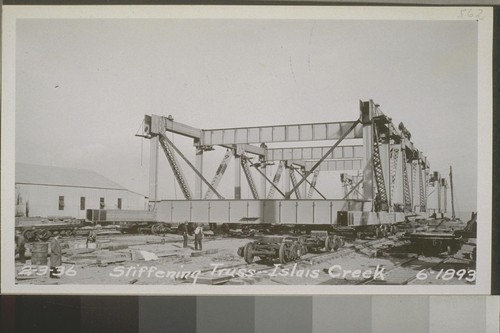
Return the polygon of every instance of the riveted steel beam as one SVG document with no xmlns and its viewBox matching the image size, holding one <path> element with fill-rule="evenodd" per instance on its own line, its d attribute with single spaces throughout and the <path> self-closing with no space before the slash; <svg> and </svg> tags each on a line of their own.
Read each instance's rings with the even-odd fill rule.
<svg viewBox="0 0 500 333">
<path fill-rule="evenodd" d="M 351 130 L 352 125 L 356 122 L 344 122 L 315 123 L 305 124 L 283 125 L 253 127 L 228 128 L 214 129 L 206 129 L 202 130 L 202 144 L 207 145 L 241 144 L 262 143 L 290 142 L 307 141 L 332 140 L 337 140 L 341 137 L 352 139 L 362 137 L 362 127 L 360 124 Z M 343 136 L 346 132 L 350 132 L 347 136 Z"/>
</svg>

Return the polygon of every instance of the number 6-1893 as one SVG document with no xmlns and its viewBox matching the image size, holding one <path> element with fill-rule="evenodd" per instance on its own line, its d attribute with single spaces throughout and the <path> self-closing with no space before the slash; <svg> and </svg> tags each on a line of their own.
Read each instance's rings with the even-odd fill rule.
<svg viewBox="0 0 500 333">
<path fill-rule="evenodd" d="M 474 282 L 476 279 L 476 271 L 473 269 L 461 269 L 457 270 L 453 269 L 442 269 L 438 271 L 435 271 L 427 269 L 423 269 L 417 273 L 416 278 L 418 280 L 424 280 L 431 279 L 442 280 L 447 281 L 456 278 L 459 280 L 465 280 L 469 282 Z"/>
</svg>

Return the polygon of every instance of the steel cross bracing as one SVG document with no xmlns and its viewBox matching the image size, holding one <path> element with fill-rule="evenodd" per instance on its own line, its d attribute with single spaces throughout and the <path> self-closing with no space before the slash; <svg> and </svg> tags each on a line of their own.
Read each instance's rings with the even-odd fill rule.
<svg viewBox="0 0 500 333">
<path fill-rule="evenodd" d="M 417 182 L 418 166 L 418 162 L 417 160 L 413 160 L 411 164 L 412 177 L 412 184 L 411 191 L 413 202 L 413 206 L 415 209 L 416 205 L 416 199 L 415 199 L 417 196 Z"/>
<path fill-rule="evenodd" d="M 377 105 L 370 101 L 371 109 L 370 118 L 384 118 L 384 123 L 379 124 L 359 119 L 355 121 L 327 123 L 285 125 L 205 130 L 199 129 L 173 121 L 173 117 L 146 116 L 143 131 L 143 137 L 152 138 L 158 135 L 156 147 L 160 144 L 166 155 L 170 165 L 186 199 L 194 199 L 182 171 L 175 158 L 174 151 L 181 156 L 194 171 L 199 178 L 195 178 L 196 198 L 202 198 L 200 178 L 209 186 L 203 199 L 209 199 L 215 194 L 222 198 L 215 190 L 226 170 L 232 154 L 239 159 L 235 173 L 235 198 L 236 188 L 240 188 L 240 162 L 254 199 L 265 196 L 265 180 L 272 185 L 268 191 L 267 198 L 273 198 L 277 190 L 288 200 L 293 192 L 299 198 L 304 197 L 311 198 L 313 190 L 317 191 L 316 184 L 319 170 L 364 170 L 373 162 L 373 174 L 363 174 L 371 180 L 362 183 L 364 200 L 374 200 L 373 196 L 366 190 L 378 193 L 382 210 L 389 210 L 389 198 L 393 198 L 396 186 L 400 186 L 397 180 L 399 150 L 390 146 L 390 140 L 400 145 L 405 163 L 407 154 L 419 153 L 414 148 L 409 135 L 405 137 L 395 128 L 390 119 L 381 112 Z M 228 149 L 211 183 L 203 178 L 203 152 L 213 150 L 212 146 L 220 146 Z M 194 145 L 197 149 L 196 158 L 196 168 L 189 161 L 163 134 L 167 131 L 194 139 Z M 417 179 L 422 182 L 425 177 L 411 173 L 413 187 L 409 188 L 407 164 L 403 163 L 403 180 L 405 211 L 412 210 L 411 200 Z M 264 143 L 272 143 L 302 141 L 318 141 L 320 140 L 337 141 L 331 146 L 317 147 L 276 147 L 268 148 Z M 250 162 L 246 154 L 257 154 L 261 162 L 270 164 L 274 161 L 280 161 L 273 180 L 267 178 L 265 169 L 262 171 Z M 296 178 L 292 169 L 289 176 L 293 189 L 286 183 L 283 193 L 278 187 L 285 163 L 301 169 L 300 178 Z M 389 164 L 389 176 L 391 181 L 388 189 L 384 179 L 384 173 L 380 145 L 387 144 L 390 149 Z M 371 133 L 370 144 L 351 143 L 340 145 L 344 139 L 360 139 L 367 133 Z M 250 172 L 250 166 L 255 167 L 260 176 L 264 177 L 258 190 Z M 300 193 L 299 188 L 304 181 L 310 184 L 309 191 Z M 426 190 L 425 184 L 419 183 L 421 196 Z M 382 143 L 378 135 L 387 131 L 388 135 L 382 136 L 384 142 Z M 313 173 L 312 183 L 306 178 Z M 261 143 L 260 148 L 250 143 Z M 423 155 L 418 155 L 419 162 L 423 159 Z M 425 200 L 420 200 L 421 206 L 425 205 Z M 150 176 L 150 184 L 158 183 L 153 181 Z M 422 168 L 427 169 L 426 160 Z"/>
<path fill-rule="evenodd" d="M 258 192 L 253 179 L 249 168 L 248 163 L 250 163 L 249 159 L 245 155 L 241 155 L 241 165 L 246 178 L 253 197 L 255 199 L 259 199 L 259 197 Z"/>
<path fill-rule="evenodd" d="M 357 189 L 362 183 L 363 181 L 362 177 L 353 187 L 352 182 L 347 186 L 349 186 L 351 187 L 349 191 L 345 194 L 343 200 L 348 199 L 351 194 L 352 194 L 355 190 L 358 196 L 360 195 L 363 196 Z M 346 186 L 345 191 L 347 191 L 347 187 Z"/>
<path fill-rule="evenodd" d="M 315 170 L 313 174 L 313 178 L 311 182 L 309 190 L 307 195 L 307 199 L 311 199 L 314 192 L 315 187 L 317 182 L 318 176 L 320 171 L 319 170 Z"/>
<path fill-rule="evenodd" d="M 310 185 L 310 191 L 313 190 L 319 194 L 322 198 L 326 200 L 327 198 L 317 189 L 316 184 L 311 183 L 306 177 L 305 182 Z M 294 168 L 294 170 L 300 177 L 304 177 L 304 173 L 299 171 L 299 168 Z M 316 171 L 314 172 L 318 171 L 319 174 L 319 170 L 314 170 Z"/>
<path fill-rule="evenodd" d="M 272 183 L 274 182 L 270 180 L 259 168 L 257 164 L 253 164 L 250 166 L 254 167 L 254 168 L 264 179 L 265 180 L 276 190 L 284 197 L 285 197 L 285 194 L 281 191 L 277 185 L 278 184 Z"/>
<path fill-rule="evenodd" d="M 216 194 L 219 199 L 224 199 L 216 190 L 205 178 L 202 174 L 189 160 L 168 138 L 165 134 L 159 134 L 160 140 L 164 142 L 166 147 L 174 149 L 179 155 L 186 163 L 205 184 Z M 164 150 L 167 155 L 167 157 L 171 163 L 172 168 L 178 170 L 178 172 L 174 171 L 175 175 L 182 175 L 182 179 L 177 180 L 181 180 L 188 190 L 187 184 L 183 175 L 180 167 L 176 161 L 172 151 L 170 149 Z M 167 150 L 174 159 L 168 157 Z M 183 192 L 185 194 L 184 189 Z"/>
<path fill-rule="evenodd" d="M 381 161 L 379 145 L 380 145 L 380 140 L 378 135 L 378 131 L 377 124 L 373 124 L 373 133 L 374 137 L 373 144 L 373 165 L 378 195 L 379 203 L 378 201 L 380 211 L 388 211 L 389 205 L 388 207 L 388 202 L 383 171 Z"/>
<path fill-rule="evenodd" d="M 227 149 L 222 161 L 219 166 L 213 179 L 211 183 L 212 187 L 216 189 L 226 170 L 230 159 L 233 153 L 232 149 Z M 208 188 L 204 198 L 209 199 L 213 196 L 214 192 L 209 188 Z"/>
<path fill-rule="evenodd" d="M 267 199 L 272 199 L 274 196 L 275 191 L 276 193 L 276 188 L 281 178 L 282 173 L 284 168 L 284 161 L 280 161 L 274 177 L 272 183 L 275 186 L 271 186 L 271 187 L 269 190 L 267 197 Z"/>
<path fill-rule="evenodd" d="M 404 204 L 404 208 L 405 212 L 411 212 L 412 210 L 411 196 L 407 169 L 407 162 L 405 149 L 402 149 L 402 162 L 403 178 L 403 182 Z"/>
<path fill-rule="evenodd" d="M 301 198 L 301 194 L 299 188 L 298 190 L 297 182 L 294 171 L 294 169 L 291 165 L 289 169 L 290 179 L 292 183 L 293 188 L 294 186 L 296 198 L 300 200 Z"/>
<path fill-rule="evenodd" d="M 293 187 L 286 195 L 285 199 L 289 199 L 291 195 L 306 179 L 311 173 L 313 173 L 316 168 L 321 165 L 321 164 L 334 149 L 337 148 L 342 141 L 360 124 L 360 119 L 356 120 L 358 121 L 353 122 L 349 128 L 341 135 L 333 146 L 325 153 L 321 159 L 320 159 L 307 171 L 305 173 L 301 180 L 295 185 Z"/>
<path fill-rule="evenodd" d="M 391 162 L 390 175 L 391 179 L 390 190 L 390 198 L 394 198 L 395 185 L 396 181 L 397 171 L 397 163 L 399 156 L 399 149 L 395 147 L 394 147 L 390 149 L 391 155 Z"/>
<path fill-rule="evenodd" d="M 420 162 L 418 165 L 419 179 L 420 202 L 420 212 L 426 212 L 426 199 L 425 182 L 424 178 L 423 178 L 426 173 L 425 169 L 422 169 Z"/>
<path fill-rule="evenodd" d="M 159 137 L 159 141 L 169 163 L 171 167 L 175 177 L 184 196 L 188 200 L 192 200 L 192 193 L 189 187 L 181 168 L 180 168 L 175 156 L 173 152 L 166 136 L 160 135 Z"/>
</svg>

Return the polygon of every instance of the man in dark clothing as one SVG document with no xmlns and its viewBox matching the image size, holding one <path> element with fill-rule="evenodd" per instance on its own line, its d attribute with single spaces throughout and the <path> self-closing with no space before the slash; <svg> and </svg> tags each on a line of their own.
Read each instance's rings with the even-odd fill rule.
<svg viewBox="0 0 500 333">
<path fill-rule="evenodd" d="M 98 226 L 94 227 L 94 229 L 90 231 L 87 237 L 86 244 L 87 249 L 89 243 L 93 243 L 95 244 L 97 240 L 97 229 L 101 228 L 99 224 Z"/>
<path fill-rule="evenodd" d="M 58 279 L 60 278 L 58 272 L 59 274 L 58 266 L 59 268 L 62 264 L 62 249 L 60 244 L 58 240 L 60 236 L 54 236 L 51 241 L 50 245 L 51 249 L 50 266 L 50 278 L 54 278 Z"/>
<path fill-rule="evenodd" d="M 194 233 L 195 235 L 195 250 L 202 250 L 202 239 L 204 235 L 203 234 L 203 228 L 201 224 L 195 229 Z"/>
<path fill-rule="evenodd" d="M 21 263 L 25 263 L 26 262 L 25 257 L 25 250 L 26 252 L 25 243 L 25 239 L 21 233 L 20 232 L 16 232 L 15 240 L 16 246 L 16 253 L 20 254 L 19 255 L 19 260 Z"/>
<path fill-rule="evenodd" d="M 183 236 L 183 248 L 187 248 L 188 246 L 188 221 L 185 221 L 183 224 L 179 225 L 179 229 L 181 233 Z"/>
</svg>

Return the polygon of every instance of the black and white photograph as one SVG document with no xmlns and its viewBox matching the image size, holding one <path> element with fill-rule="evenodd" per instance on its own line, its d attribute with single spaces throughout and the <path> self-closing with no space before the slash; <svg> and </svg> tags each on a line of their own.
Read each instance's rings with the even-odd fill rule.
<svg viewBox="0 0 500 333">
<path fill-rule="evenodd" d="M 491 59 L 492 9 L 480 7 L 248 7 L 244 6 L 62 7 L 11 6 L 4 9 L 2 128 L 2 290 L 15 293 L 236 294 L 489 294 L 491 258 Z"/>
</svg>

